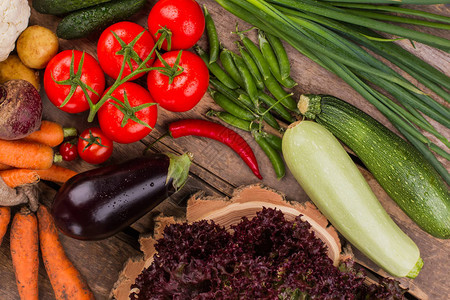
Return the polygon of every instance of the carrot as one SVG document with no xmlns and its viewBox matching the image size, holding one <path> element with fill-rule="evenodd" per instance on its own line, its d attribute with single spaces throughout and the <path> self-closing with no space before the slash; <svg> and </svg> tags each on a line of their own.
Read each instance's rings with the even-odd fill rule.
<svg viewBox="0 0 450 300">
<path fill-rule="evenodd" d="M 51 167 L 54 160 L 59 162 L 62 158 L 58 155 L 54 155 L 53 149 L 49 146 L 37 143 L 24 141 L 12 141 L 0 140 L 0 163 L 18 168 L 33 169 L 47 169 Z"/>
<path fill-rule="evenodd" d="M 0 170 L 6 170 L 11 169 L 11 167 L 7 165 L 3 164 L 0 163 Z"/>
<path fill-rule="evenodd" d="M 10 222 L 10 208 L 8 207 L 0 207 L 0 247 L 5 234 L 7 230 L 9 222 Z"/>
<path fill-rule="evenodd" d="M 34 170 L 39 176 L 42 179 L 60 183 L 64 183 L 65 182 L 72 177 L 78 174 L 78 173 L 74 171 L 60 166 L 54 165 L 48 169 L 42 170 Z"/>
<path fill-rule="evenodd" d="M 17 287 L 21 300 L 38 300 L 38 280 L 39 258 L 38 254 L 39 250 L 38 241 L 38 226 L 36 216 L 29 209 L 25 208 L 15 214 L 12 222 L 10 234 L 10 245 L 13 267 L 15 274 Z"/>
<path fill-rule="evenodd" d="M 12 170 L 8 170 L 0 171 L 0 176 L 3 180 L 9 187 L 13 188 L 17 187 L 21 185 L 35 183 L 39 181 L 39 177 L 38 173 L 32 170 L 24 169 L 10 169 Z"/>
<path fill-rule="evenodd" d="M 43 120 L 41 123 L 41 126 L 39 130 L 34 132 L 22 139 L 22 140 L 27 141 L 35 142 L 47 145 L 51 147 L 54 147 L 62 143 L 65 137 L 74 136 L 78 135 L 75 128 L 64 128 L 57 123 Z"/>
<path fill-rule="evenodd" d="M 59 240 L 58 233 L 52 217 L 49 212 L 47 207 L 41 205 L 37 211 L 39 230 L 39 237 L 42 256 L 44 264 L 55 294 L 56 299 L 75 300 L 94 299 L 94 296 L 84 279 L 67 257 L 63 248 Z"/>
</svg>

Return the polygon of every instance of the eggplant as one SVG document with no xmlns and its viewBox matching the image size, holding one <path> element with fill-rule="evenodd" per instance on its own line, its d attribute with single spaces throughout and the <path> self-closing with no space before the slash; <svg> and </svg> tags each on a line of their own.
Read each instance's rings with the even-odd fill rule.
<svg viewBox="0 0 450 300">
<path fill-rule="evenodd" d="M 76 239 L 85 240 L 98 240 L 110 237 L 119 232 L 136 221 L 154 208 L 164 200 L 183 187 L 187 179 L 191 162 L 191 155 L 187 153 L 179 156 L 171 154 L 153 154 L 130 160 L 120 164 L 106 166 L 80 173 L 70 179 L 63 185 L 55 196 L 51 209 L 51 213 L 59 230 L 66 235 Z"/>
</svg>

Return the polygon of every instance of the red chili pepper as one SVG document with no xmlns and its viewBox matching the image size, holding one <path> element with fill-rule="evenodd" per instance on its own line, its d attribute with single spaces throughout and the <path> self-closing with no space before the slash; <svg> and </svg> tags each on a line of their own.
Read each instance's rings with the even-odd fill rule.
<svg viewBox="0 0 450 300">
<path fill-rule="evenodd" d="M 192 135 L 210 138 L 218 141 L 232 148 L 243 160 L 250 168 L 255 175 L 260 179 L 262 179 L 256 158 L 252 150 L 246 141 L 236 132 L 220 124 L 204 120 L 196 119 L 186 119 L 171 123 L 169 126 L 170 135 L 175 138 Z"/>
</svg>

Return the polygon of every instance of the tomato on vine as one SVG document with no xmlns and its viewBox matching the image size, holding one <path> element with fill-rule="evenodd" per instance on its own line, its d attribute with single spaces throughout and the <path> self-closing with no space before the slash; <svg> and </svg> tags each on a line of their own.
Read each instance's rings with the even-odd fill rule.
<svg viewBox="0 0 450 300">
<path fill-rule="evenodd" d="M 155 101 L 162 107 L 167 110 L 175 112 L 183 112 L 192 109 L 201 99 L 207 90 L 209 83 L 209 72 L 207 67 L 203 60 L 198 56 L 188 51 L 170 51 L 158 56 L 158 60 L 154 63 L 153 67 L 158 68 L 166 68 L 163 70 L 159 69 L 150 71 L 147 78 L 147 84 L 149 92 Z"/>
<path fill-rule="evenodd" d="M 162 32 L 169 30 L 171 33 L 171 37 L 168 45 L 167 39 L 160 46 L 165 50 L 173 50 L 188 49 L 195 45 L 202 35 L 205 27 L 205 19 L 201 8 L 195 0 L 160 0 L 154 5 L 149 14 L 148 19 L 148 27 L 150 32 L 157 41 Z"/>
<path fill-rule="evenodd" d="M 157 119 L 157 106 L 150 94 L 144 87 L 132 82 L 125 82 L 112 92 L 112 98 L 108 99 L 106 103 L 102 106 L 98 112 L 98 116 L 100 127 L 106 136 L 115 142 L 124 143 L 132 143 L 140 140 L 149 134 L 155 126 Z"/>
<path fill-rule="evenodd" d="M 85 111 L 90 108 L 89 101 L 95 104 L 99 99 L 105 88 L 105 78 L 102 70 L 93 56 L 85 52 L 74 50 L 65 50 L 56 55 L 48 64 L 45 70 L 44 77 L 44 89 L 50 101 L 61 110 L 70 113 L 77 113 Z"/>
<path fill-rule="evenodd" d="M 70 141 L 65 141 L 67 142 L 62 143 L 59 148 L 59 152 L 62 157 L 63 160 L 66 161 L 71 161 L 75 160 L 78 156 L 78 153 L 77 146 L 74 142 Z"/>
<path fill-rule="evenodd" d="M 79 137 L 77 145 L 77 149 L 80 157 L 85 161 L 92 164 L 99 164 L 105 162 L 111 155 L 113 151 L 113 143 L 99 128 L 95 127 L 93 128 L 89 128 L 82 132 Z"/>
<path fill-rule="evenodd" d="M 125 57 L 127 58 L 121 78 L 124 78 L 137 68 L 150 54 L 155 44 L 152 37 L 148 31 L 141 26 L 132 22 L 125 21 L 116 23 L 105 29 L 98 40 L 97 49 L 98 59 L 101 67 L 107 75 L 115 79 L 119 76 Z M 151 67 L 155 58 L 154 53 L 151 58 L 146 63 L 146 67 Z M 130 80 L 134 80 L 144 75 L 145 71 L 132 77 Z"/>
</svg>

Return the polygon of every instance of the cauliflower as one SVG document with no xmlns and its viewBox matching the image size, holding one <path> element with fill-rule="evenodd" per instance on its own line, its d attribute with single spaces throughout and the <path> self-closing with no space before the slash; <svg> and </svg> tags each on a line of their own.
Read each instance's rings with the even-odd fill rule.
<svg viewBox="0 0 450 300">
<path fill-rule="evenodd" d="M 12 50 L 14 49 L 16 40 L 22 31 L 26 29 L 30 15 L 30 8 L 27 0 L 0 0 L 0 62 L 6 60 Z"/>
</svg>

